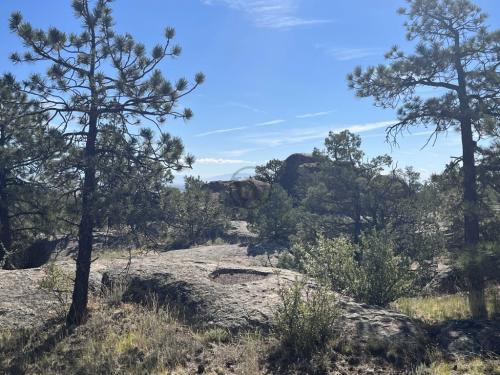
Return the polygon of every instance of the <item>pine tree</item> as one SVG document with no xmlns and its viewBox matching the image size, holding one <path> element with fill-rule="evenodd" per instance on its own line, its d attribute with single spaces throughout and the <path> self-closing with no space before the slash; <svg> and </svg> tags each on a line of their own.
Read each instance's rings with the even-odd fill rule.
<svg viewBox="0 0 500 375">
<path fill-rule="evenodd" d="M 434 135 L 456 128 L 461 132 L 462 149 L 464 221 L 463 219 L 464 248 L 474 254 L 480 239 L 478 208 L 477 176 L 475 158 L 477 147 L 476 140 L 484 135 L 485 123 L 493 122 L 498 126 L 500 87 L 499 61 L 500 45 L 500 30 L 489 32 L 485 25 L 486 14 L 468 0 L 408 0 L 409 7 L 400 9 L 400 13 L 409 19 L 405 24 L 408 40 L 418 42 L 414 54 L 407 54 L 395 46 L 385 55 L 390 64 L 370 67 L 364 71 L 359 67 L 348 76 L 349 86 L 361 97 L 373 97 L 376 105 L 386 108 L 398 107 L 398 122 L 388 128 L 388 134 L 395 137 L 414 125 L 434 126 Z M 480 270 L 472 268 L 468 271 L 470 288 L 469 300 L 473 317 L 485 317 L 484 282 Z M 435 96 L 425 99 L 419 97 L 417 89 L 422 87 L 435 89 Z"/>
<path fill-rule="evenodd" d="M 265 164 L 261 165 L 255 167 L 255 179 L 272 184 L 277 183 L 280 174 L 284 164 L 283 160 L 276 159 L 272 159 Z"/>
<path fill-rule="evenodd" d="M 322 179 L 328 186 L 339 216 L 343 214 L 349 216 L 353 222 L 353 240 L 358 244 L 362 230 L 362 217 L 366 216 L 367 198 L 372 190 L 372 185 L 376 176 L 380 174 L 384 167 L 389 167 L 392 161 L 388 155 L 381 155 L 369 160 L 364 160 L 364 153 L 361 149 L 361 137 L 345 130 L 338 133 L 330 132 L 325 141 L 327 160 L 323 165 Z"/>
<path fill-rule="evenodd" d="M 191 92 L 205 80 L 201 73 L 196 75 L 193 85 L 182 77 L 174 85 L 165 79 L 158 67 L 164 59 L 178 57 L 182 48 L 171 43 L 175 35 L 174 28 L 165 28 L 165 43 L 157 45 L 148 54 L 144 45 L 135 41 L 130 34 L 120 35 L 113 32 L 113 20 L 110 6 L 111 0 L 72 0 L 72 7 L 76 17 L 81 23 L 82 30 L 78 33 L 67 34 L 53 27 L 45 31 L 33 28 L 30 24 L 24 21 L 20 13 L 11 14 L 10 29 L 21 38 L 27 51 L 21 55 L 14 53 L 10 58 L 15 62 L 42 62 L 50 65 L 45 77 L 39 74 L 33 74 L 26 83 L 23 91 L 39 101 L 42 108 L 39 112 L 50 114 L 53 122 L 59 120 L 66 139 L 75 147 L 81 157 L 75 167 L 82 172 L 83 181 L 79 189 L 81 200 L 80 220 L 78 234 L 78 253 L 76 263 L 76 275 L 71 306 L 67 316 L 67 325 L 79 325 L 85 321 L 87 315 L 88 287 L 94 230 L 96 222 L 97 167 L 104 151 L 97 148 L 97 139 L 103 128 L 110 124 L 120 124 L 119 130 L 130 139 L 137 137 L 132 129 L 143 121 L 154 127 L 162 134 L 155 147 L 154 157 L 164 162 L 166 168 L 181 169 L 192 164 L 192 157 L 181 158 L 172 137 L 161 133 L 161 125 L 169 118 L 189 119 L 192 115 L 191 109 L 178 109 L 179 100 Z"/>
<path fill-rule="evenodd" d="M 38 225 L 41 217 L 45 219 L 45 210 L 40 203 L 38 194 L 44 187 L 40 177 L 44 169 L 44 163 L 59 148 L 57 131 L 48 127 L 44 115 L 28 115 L 32 112 L 36 112 L 37 104 L 28 98 L 26 94 L 21 92 L 21 88 L 12 75 L 7 74 L 0 78 L 0 243 L 0 264 L 8 265 L 7 253 L 13 251 L 12 247 L 14 242 L 19 239 L 22 233 L 42 230 Z"/>
</svg>

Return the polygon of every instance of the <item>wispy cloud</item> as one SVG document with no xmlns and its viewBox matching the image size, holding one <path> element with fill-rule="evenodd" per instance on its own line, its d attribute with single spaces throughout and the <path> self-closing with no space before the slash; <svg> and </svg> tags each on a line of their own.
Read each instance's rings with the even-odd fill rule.
<svg viewBox="0 0 500 375">
<path fill-rule="evenodd" d="M 259 150 L 256 148 L 245 148 L 243 149 L 238 149 L 223 151 L 220 152 L 220 154 L 228 157 L 239 157 L 247 154 L 251 152 Z"/>
<path fill-rule="evenodd" d="M 391 121 L 386 121 L 370 123 L 351 125 L 343 128 L 337 129 L 332 129 L 333 132 L 339 132 L 345 130 L 347 130 L 353 133 L 361 133 L 369 131 L 376 129 L 384 128 L 395 124 L 399 122 L 394 120 L 393 120 Z"/>
<path fill-rule="evenodd" d="M 304 18 L 297 15 L 298 8 L 297 4 L 299 0 L 200 0 L 207 5 L 212 5 L 221 4 L 246 13 L 252 20 L 257 27 L 280 29 L 287 29 L 299 26 L 324 24 L 332 21 L 325 19 L 318 19 Z"/>
<path fill-rule="evenodd" d="M 249 164 L 254 165 L 258 164 L 258 163 L 251 161 L 236 159 L 213 158 L 201 158 L 196 160 L 196 163 L 205 164 L 216 164 L 220 165 L 225 164 Z"/>
<path fill-rule="evenodd" d="M 383 50 L 379 48 L 341 48 L 333 47 L 323 44 L 316 44 L 316 48 L 321 50 L 329 56 L 338 61 L 347 61 L 360 59 L 378 55 L 383 56 Z"/>
<path fill-rule="evenodd" d="M 335 111 L 331 110 L 329 111 L 325 111 L 319 112 L 309 113 L 298 115 L 295 117 L 298 119 L 302 119 L 318 117 L 325 116 Z"/>
<path fill-rule="evenodd" d="M 277 124 L 285 122 L 285 120 L 281 119 L 278 119 L 274 120 L 258 123 L 251 125 L 238 127 L 219 129 L 197 134 L 196 137 L 202 137 L 210 135 L 217 134 L 225 133 L 249 129 L 256 127 L 268 126 Z"/>
<path fill-rule="evenodd" d="M 435 131 L 428 130 L 428 131 L 413 132 L 412 134 L 411 132 L 407 135 L 412 136 L 418 136 L 431 135 L 435 133 Z"/>
<path fill-rule="evenodd" d="M 312 140 L 322 139 L 326 137 L 330 131 L 337 132 L 345 130 L 355 133 L 361 133 L 386 127 L 397 123 L 397 121 L 384 121 L 382 122 L 378 122 L 349 125 L 335 125 L 304 129 L 292 129 L 285 132 L 275 132 L 261 135 L 249 136 L 245 138 L 247 142 L 267 147 L 274 147 L 289 144 L 294 144 Z"/>
<path fill-rule="evenodd" d="M 247 104 L 242 103 L 238 102 L 228 102 L 224 104 L 223 103 L 222 107 L 232 107 L 244 109 L 257 113 L 265 113 L 265 111 Z"/>
<path fill-rule="evenodd" d="M 285 122 L 285 120 L 281 119 L 276 119 L 278 120 L 273 120 L 265 122 L 258 123 L 253 126 L 258 127 L 273 125 L 279 124 Z"/>
<path fill-rule="evenodd" d="M 243 126 L 245 127 L 236 127 L 232 128 L 218 129 L 211 131 L 206 132 L 197 134 L 196 136 L 198 137 L 202 137 L 215 134 L 225 133 L 232 132 L 245 129 L 249 127 Z"/>
</svg>

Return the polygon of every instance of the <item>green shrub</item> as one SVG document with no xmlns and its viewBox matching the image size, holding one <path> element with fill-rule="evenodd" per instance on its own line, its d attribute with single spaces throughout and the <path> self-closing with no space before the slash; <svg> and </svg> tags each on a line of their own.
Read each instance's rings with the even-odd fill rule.
<svg viewBox="0 0 500 375">
<path fill-rule="evenodd" d="M 171 207 L 172 212 L 169 219 L 170 225 L 173 229 L 174 241 L 173 247 L 178 248 L 188 247 L 192 245 L 204 243 L 211 240 L 214 240 L 222 235 L 228 223 L 227 215 L 224 207 L 214 195 L 209 190 L 205 188 L 205 183 L 198 178 L 188 177 L 185 180 L 185 190 L 177 197 L 177 201 L 172 201 L 173 207 Z"/>
<path fill-rule="evenodd" d="M 391 302 L 410 293 L 414 276 L 412 273 L 408 259 L 394 254 L 394 243 L 386 231 L 373 231 L 362 236 L 361 241 L 361 256 L 359 277 L 356 289 L 356 298 L 366 303 L 385 306 Z"/>
<path fill-rule="evenodd" d="M 267 198 L 252 216 L 250 228 L 252 231 L 257 232 L 261 240 L 283 243 L 288 243 L 290 237 L 295 231 L 297 220 L 293 207 L 292 200 L 284 189 L 277 185 L 273 185 Z"/>
<path fill-rule="evenodd" d="M 290 248 L 286 250 L 281 252 L 278 257 L 277 268 L 289 269 L 305 273 L 306 257 L 307 253 L 306 246 L 295 243 Z"/>
<path fill-rule="evenodd" d="M 43 267 L 44 277 L 38 282 L 38 287 L 46 292 L 50 295 L 56 298 L 58 303 L 56 307 L 57 313 L 63 315 L 65 314 L 69 305 L 73 284 L 74 282 L 71 274 L 60 266 L 59 266 L 52 262 Z"/>
<path fill-rule="evenodd" d="M 211 343 L 215 343 L 219 344 L 223 343 L 227 343 L 231 341 L 231 334 L 229 330 L 223 328 L 217 327 L 213 327 L 215 328 L 210 328 L 206 330 L 199 333 L 200 341 L 205 344 Z"/>
<path fill-rule="evenodd" d="M 360 268 L 355 259 L 356 255 L 356 246 L 345 237 L 341 237 L 331 240 L 319 236 L 317 243 L 307 254 L 305 258 L 305 269 L 307 273 L 313 276 L 319 281 L 328 286 L 334 290 L 344 294 L 353 295 L 357 294 L 360 288 L 359 283 L 361 279 Z"/>
<path fill-rule="evenodd" d="M 309 358 L 316 350 L 325 346 L 329 341 L 335 337 L 334 322 L 338 315 L 338 311 L 333 293 L 320 286 L 316 286 L 306 285 L 305 280 L 296 280 L 293 284 L 279 289 L 280 303 L 275 313 L 276 323 L 275 333 L 280 340 L 282 349 L 292 358 L 298 359 Z"/>
<path fill-rule="evenodd" d="M 297 245 L 280 257 L 279 265 L 302 270 L 326 286 L 338 292 L 349 295 L 362 302 L 384 306 L 393 301 L 410 293 L 414 276 L 409 267 L 409 262 L 405 257 L 394 255 L 394 245 L 387 231 L 373 232 L 362 235 L 359 245 L 354 244 L 348 239 L 342 236 L 335 239 L 330 239 L 320 236 L 315 244 L 311 246 Z"/>
</svg>

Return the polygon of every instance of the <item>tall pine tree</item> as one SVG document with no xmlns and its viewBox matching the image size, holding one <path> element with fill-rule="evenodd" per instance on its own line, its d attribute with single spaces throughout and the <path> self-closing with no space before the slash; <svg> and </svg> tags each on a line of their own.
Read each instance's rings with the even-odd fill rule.
<svg viewBox="0 0 500 375">
<path fill-rule="evenodd" d="M 399 11 L 409 19 L 405 24 L 408 40 L 418 42 L 414 54 L 408 54 L 396 47 L 386 54 L 389 64 L 366 68 L 365 72 L 359 67 L 348 76 L 349 86 L 361 97 L 373 97 L 377 106 L 393 108 L 398 107 L 398 123 L 388 128 L 388 134 L 395 136 L 414 125 L 433 126 L 436 134 L 457 128 L 461 133 L 463 177 L 463 217 L 464 249 L 474 257 L 480 238 L 476 164 L 477 140 L 484 135 L 485 123 L 495 122 L 498 127 L 500 91 L 499 57 L 500 51 L 500 31 L 488 31 L 485 24 L 486 15 L 468 0 L 408 0 L 409 6 Z M 468 271 L 468 280 L 470 288 L 469 300 L 473 317 L 485 317 L 484 282 L 480 269 L 472 265 Z M 417 89 L 422 87 L 435 89 L 435 96 L 425 99 L 419 97 Z"/>
<path fill-rule="evenodd" d="M 201 72 L 195 76 L 193 85 L 181 77 L 174 85 L 166 79 L 158 67 L 165 59 L 177 57 L 181 51 L 180 47 L 172 44 L 175 33 L 171 27 L 165 30 L 165 43 L 156 45 L 149 54 L 144 45 L 135 41 L 130 34 L 120 35 L 114 32 L 110 4 L 112 0 L 72 0 L 72 8 L 81 25 L 81 32 L 67 34 L 53 27 L 45 31 L 33 28 L 30 24 L 24 21 L 20 13 L 13 13 L 10 19 L 10 29 L 21 38 L 27 51 L 21 55 L 14 53 L 11 57 L 14 62 L 42 62 L 50 65 L 46 75 L 33 74 L 25 85 L 24 92 L 37 99 L 42 107 L 41 112 L 50 114 L 52 121 L 60 120 L 64 135 L 80 153 L 81 159 L 75 167 L 82 171 L 83 181 L 80 187 L 81 205 L 78 235 L 78 253 L 76 263 L 76 275 L 71 306 L 67 316 L 67 325 L 78 325 L 84 322 L 87 316 L 88 286 L 94 230 L 96 223 L 97 166 L 104 152 L 97 147 L 98 134 L 109 124 L 118 123 L 117 129 L 130 138 L 139 137 L 132 128 L 144 121 L 160 130 L 168 118 L 190 119 L 192 115 L 191 109 L 178 109 L 179 100 L 194 90 L 205 79 Z M 166 168 L 180 169 L 193 163 L 191 157 L 181 158 L 182 152 L 172 152 L 174 139 L 163 132 L 156 143 L 154 157 L 164 163 Z"/>
<path fill-rule="evenodd" d="M 0 78 L 0 264 L 9 265 L 8 254 L 13 251 L 14 244 L 21 242 L 20 239 L 30 233 L 43 231 L 39 224 L 46 219 L 46 211 L 39 193 L 43 193 L 44 185 L 41 177 L 44 171 L 45 162 L 61 147 L 60 138 L 56 130 L 48 127 L 46 115 L 29 115 L 37 112 L 37 103 L 29 99 L 25 93 L 21 92 L 21 88 L 12 75 L 7 74 Z"/>
</svg>

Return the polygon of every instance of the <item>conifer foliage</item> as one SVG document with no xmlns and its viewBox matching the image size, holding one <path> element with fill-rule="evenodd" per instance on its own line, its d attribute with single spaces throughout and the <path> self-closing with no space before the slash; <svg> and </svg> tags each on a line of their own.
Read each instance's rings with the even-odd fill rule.
<svg viewBox="0 0 500 375">
<path fill-rule="evenodd" d="M 463 214 L 464 250 L 474 256 L 480 240 L 479 205 L 476 164 L 477 140 L 485 136 L 492 123 L 497 124 L 499 114 L 500 92 L 499 54 L 500 48 L 500 30 L 489 31 L 485 23 L 486 15 L 475 5 L 468 0 L 408 0 L 408 7 L 400 9 L 400 14 L 406 16 L 407 40 L 417 42 L 414 54 L 408 54 L 394 46 L 386 55 L 389 64 L 363 69 L 358 67 L 348 76 L 349 86 L 361 97 L 373 97 L 376 106 L 398 108 L 398 122 L 388 128 L 388 135 L 396 137 L 412 126 L 421 125 L 434 128 L 434 136 L 450 129 L 458 129 L 461 133 L 463 177 Z M 485 317 L 484 282 L 479 269 L 472 267 L 468 272 L 469 277 L 471 309 L 475 317 Z M 417 89 L 424 87 L 434 90 L 431 98 L 421 98 Z"/>
<path fill-rule="evenodd" d="M 25 62 L 47 64 L 49 68 L 46 74 L 32 74 L 25 83 L 22 91 L 37 100 L 40 108 L 37 114 L 47 114 L 53 123 L 57 122 L 66 140 L 74 146 L 81 159 L 74 165 L 82 177 L 79 192 L 81 199 L 80 218 L 78 234 L 79 241 L 76 277 L 71 306 L 67 318 L 67 325 L 78 325 L 84 322 L 87 314 L 88 284 L 91 261 L 93 232 L 96 224 L 96 198 L 99 175 L 98 166 L 103 156 L 124 151 L 119 147 L 126 144 L 137 159 L 137 165 L 152 159 L 162 162 L 165 168 L 179 170 L 192 165 L 193 157 L 185 155 L 180 140 L 163 133 L 161 128 L 168 118 L 191 119 L 192 110 L 179 108 L 179 101 L 198 87 L 205 80 L 202 73 L 197 74 L 192 83 L 183 77 L 174 83 L 167 80 L 158 67 L 164 60 L 180 56 L 181 48 L 173 43 L 175 32 L 173 28 L 165 28 L 164 42 L 153 47 L 151 51 L 128 34 L 121 35 L 114 32 L 111 5 L 111 0 L 72 0 L 72 6 L 75 16 L 81 24 L 81 31 L 77 33 L 66 33 L 53 27 L 46 30 L 37 29 L 23 19 L 21 13 L 13 13 L 10 18 L 10 30 L 21 38 L 26 50 L 23 54 L 13 53 L 11 59 L 17 63 Z M 113 149 L 100 149 L 97 141 L 102 130 L 107 129 L 111 124 L 125 142 L 116 144 Z M 147 133 L 132 129 L 144 123 L 154 128 L 161 134 L 156 142 L 150 141 Z M 149 146 L 147 152 L 139 150 L 145 143 Z M 141 137 L 141 141 L 133 140 Z"/>
</svg>

